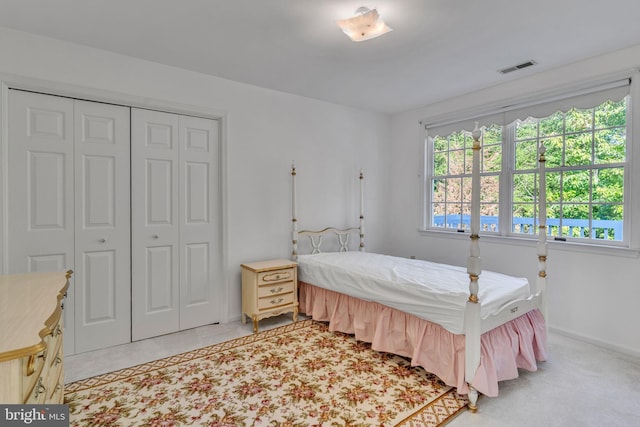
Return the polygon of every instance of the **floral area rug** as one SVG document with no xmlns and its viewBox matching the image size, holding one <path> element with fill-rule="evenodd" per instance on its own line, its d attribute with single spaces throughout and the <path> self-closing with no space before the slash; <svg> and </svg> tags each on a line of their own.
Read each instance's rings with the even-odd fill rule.
<svg viewBox="0 0 640 427">
<path fill-rule="evenodd" d="M 356 341 L 352 336 L 328 331 L 326 324 L 307 319 L 281 327 L 126 369 L 65 385 L 65 402 L 70 407 L 70 426 L 288 426 L 295 427 L 328 426 L 436 426 L 444 424 L 466 407 L 467 400 L 420 367 L 411 367 L 408 360 L 399 356 L 372 351 L 369 344 Z"/>
</svg>

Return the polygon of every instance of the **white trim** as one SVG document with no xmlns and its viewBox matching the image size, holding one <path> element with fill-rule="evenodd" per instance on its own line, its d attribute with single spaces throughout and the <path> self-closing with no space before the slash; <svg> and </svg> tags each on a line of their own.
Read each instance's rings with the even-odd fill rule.
<svg viewBox="0 0 640 427">
<path fill-rule="evenodd" d="M 221 195 L 220 220 L 221 256 L 220 275 L 222 294 L 220 300 L 226 302 L 229 295 L 228 251 L 228 223 L 229 213 L 228 209 L 227 172 L 227 111 L 204 106 L 184 104 L 169 100 L 150 98 L 118 92 L 4 73 L 0 73 L 0 188 L 2 192 L 0 199 L 0 274 L 6 274 L 8 270 L 7 259 L 7 226 L 4 214 L 7 201 L 7 161 L 8 133 L 7 129 L 8 117 L 8 89 L 16 89 L 86 100 L 146 109 L 219 120 L 220 124 L 220 185 Z M 230 321 L 229 309 L 226 304 L 220 304 L 220 322 L 225 323 Z"/>
<path fill-rule="evenodd" d="M 0 81 L 10 89 L 18 89 L 47 94 L 113 104 L 129 107 L 140 108 L 205 118 L 225 120 L 226 115 L 225 111 L 208 107 L 191 105 L 160 99 L 137 96 L 125 93 L 92 88 L 70 84 L 8 74 L 0 73 Z"/>
<path fill-rule="evenodd" d="M 549 326 L 549 331 L 559 335 L 597 346 L 613 352 L 615 352 L 626 357 L 631 357 L 635 359 L 640 358 L 640 352 L 629 348 L 620 346 L 598 339 L 586 335 L 575 333 L 565 329 L 557 327 Z"/>
</svg>

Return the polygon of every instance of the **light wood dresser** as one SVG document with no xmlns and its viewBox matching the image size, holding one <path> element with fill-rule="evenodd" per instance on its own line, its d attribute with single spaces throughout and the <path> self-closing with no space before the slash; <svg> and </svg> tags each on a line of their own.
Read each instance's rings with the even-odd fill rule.
<svg viewBox="0 0 640 427">
<path fill-rule="evenodd" d="M 63 300 L 67 290 L 72 271 L 49 273 L 31 273 L 15 275 L 0 276 L 0 404 L 16 404 L 63 403 L 64 386 L 63 357 L 63 320 L 62 316 Z"/>
<path fill-rule="evenodd" d="M 297 280 L 297 263 L 287 260 L 280 259 L 242 264 L 242 323 L 246 323 L 245 314 L 253 320 L 253 332 L 257 333 L 259 320 L 264 318 L 289 312 L 293 312 L 293 322 L 297 321 L 298 309 Z"/>
</svg>

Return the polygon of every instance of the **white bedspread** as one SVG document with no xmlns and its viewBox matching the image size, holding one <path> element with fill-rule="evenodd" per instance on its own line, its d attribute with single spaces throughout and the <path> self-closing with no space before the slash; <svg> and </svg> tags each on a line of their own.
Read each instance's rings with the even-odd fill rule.
<svg viewBox="0 0 640 427">
<path fill-rule="evenodd" d="M 415 260 L 363 252 L 338 252 L 298 256 L 298 279 L 304 282 L 364 300 L 377 302 L 403 311 L 438 324 L 455 334 L 462 334 L 464 330 L 464 312 L 469 293 L 469 277 L 465 268 L 419 260 Z M 481 317 L 484 318 L 499 311 L 505 304 L 516 299 L 525 299 L 530 295 L 528 280 L 488 271 L 483 271 L 480 276 L 478 297 L 481 304 Z"/>
</svg>

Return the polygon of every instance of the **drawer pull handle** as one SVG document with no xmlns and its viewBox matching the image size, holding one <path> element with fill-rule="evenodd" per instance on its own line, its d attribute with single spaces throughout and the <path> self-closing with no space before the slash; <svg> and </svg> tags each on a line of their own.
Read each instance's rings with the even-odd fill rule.
<svg viewBox="0 0 640 427">
<path fill-rule="evenodd" d="M 62 364 L 62 358 L 61 360 L 60 356 L 56 356 L 55 360 L 55 364 L 56 366 L 60 364 L 61 362 Z"/>
<path fill-rule="evenodd" d="M 271 289 L 270 292 L 276 294 L 274 293 L 278 293 L 281 292 L 284 288 L 282 287 L 280 287 L 276 289 L 275 288 Z"/>
<path fill-rule="evenodd" d="M 271 274 L 265 275 L 263 279 L 265 282 L 270 281 L 279 281 L 290 277 L 292 276 L 288 273 L 273 273 Z"/>
<path fill-rule="evenodd" d="M 272 300 L 269 302 L 273 305 L 275 305 L 281 303 L 283 300 L 283 298 L 279 298 L 278 300 Z"/>
<path fill-rule="evenodd" d="M 35 371 L 35 355 L 31 354 L 28 359 L 28 360 L 26 368 L 26 374 L 27 376 L 31 376 Z"/>
<path fill-rule="evenodd" d="M 37 399 L 39 395 L 46 392 L 46 389 L 42 382 L 42 377 L 39 377 L 38 383 L 35 389 L 35 396 Z"/>
</svg>

